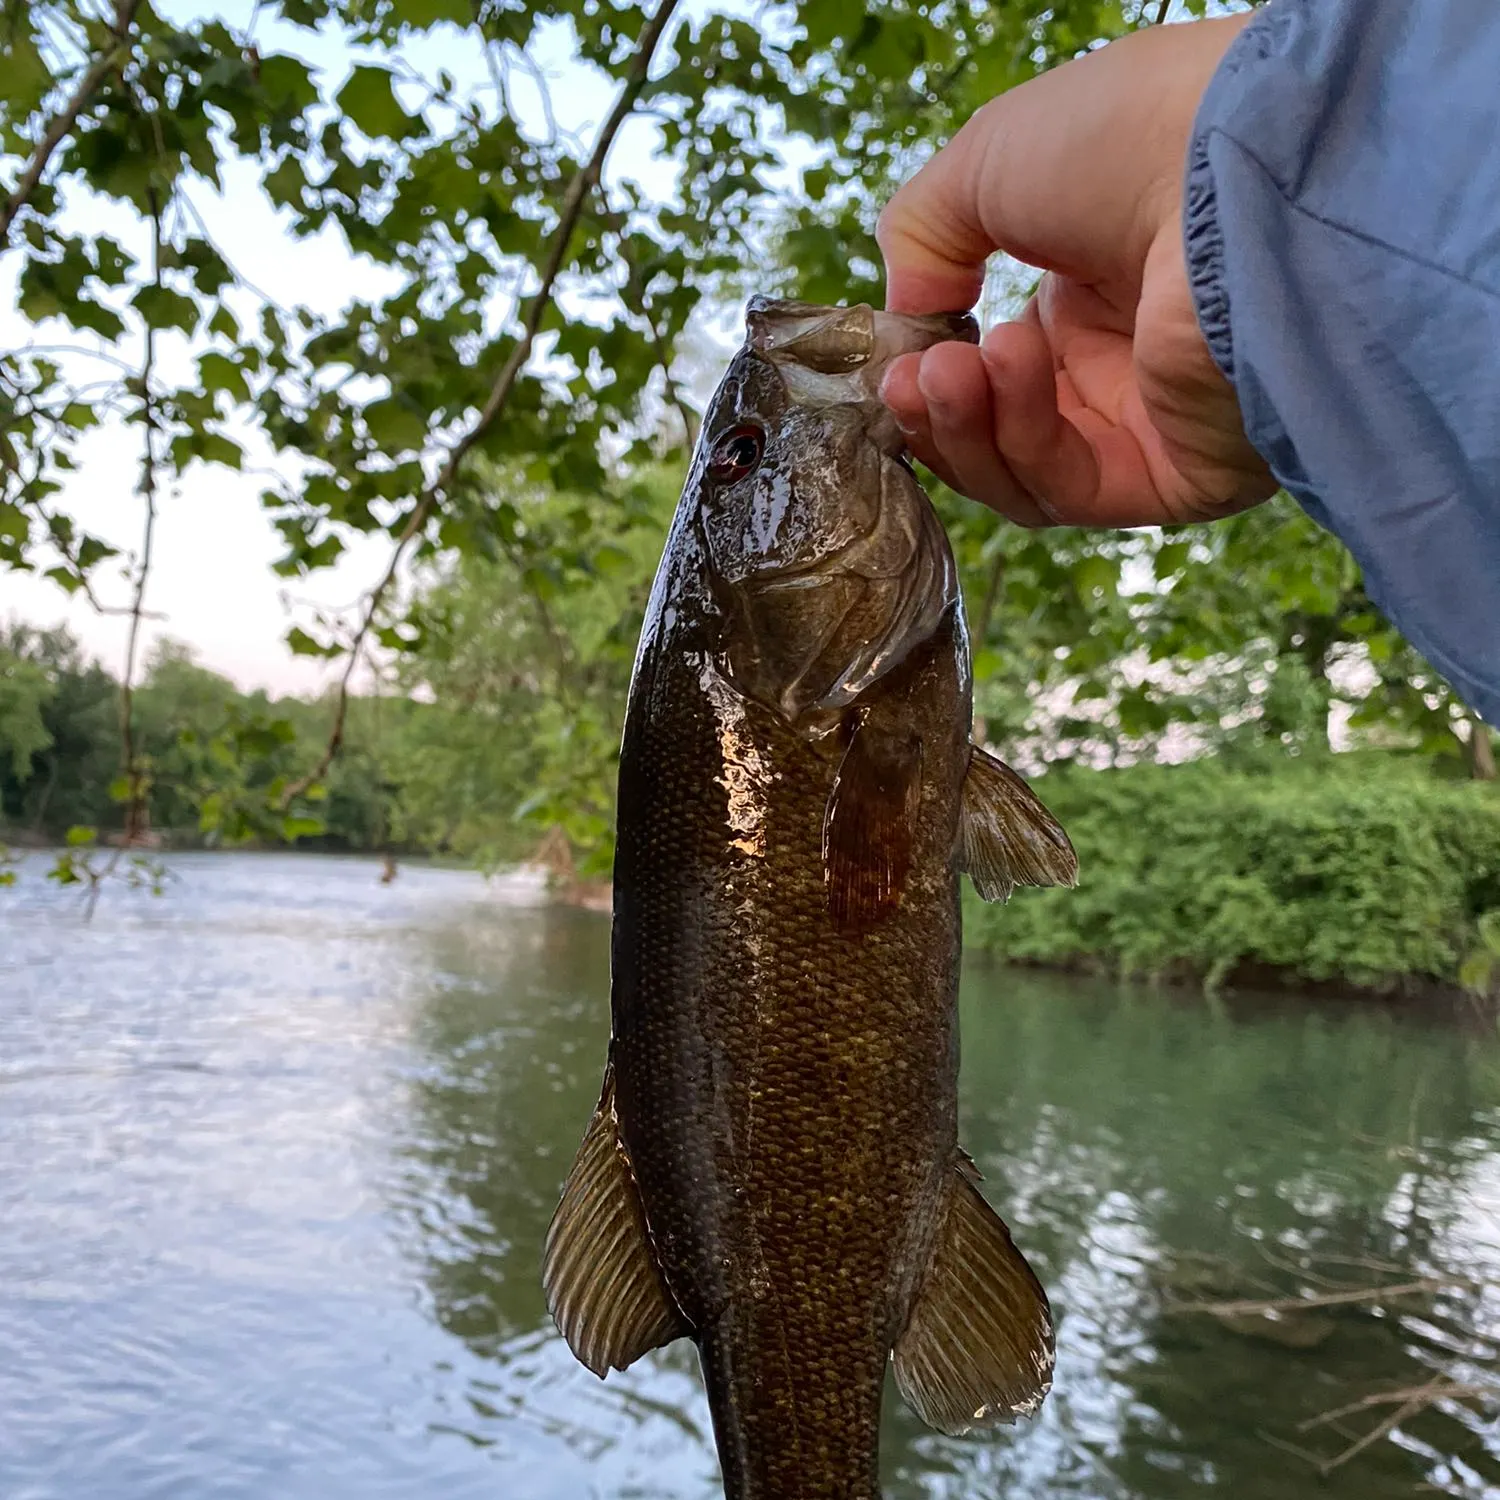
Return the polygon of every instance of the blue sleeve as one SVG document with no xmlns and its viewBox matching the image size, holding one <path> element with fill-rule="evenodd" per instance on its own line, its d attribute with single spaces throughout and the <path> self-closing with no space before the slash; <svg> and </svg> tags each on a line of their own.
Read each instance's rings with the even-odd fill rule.
<svg viewBox="0 0 1500 1500">
<path fill-rule="evenodd" d="M 1274 0 L 1235 38 L 1201 104 L 1188 159 L 1184 229 L 1188 269 L 1201 326 L 1217 363 L 1236 389 L 1250 440 L 1306 511 L 1347 543 L 1364 570 L 1368 593 L 1475 710 L 1500 725 L 1500 4 L 1493 0 Z"/>
</svg>

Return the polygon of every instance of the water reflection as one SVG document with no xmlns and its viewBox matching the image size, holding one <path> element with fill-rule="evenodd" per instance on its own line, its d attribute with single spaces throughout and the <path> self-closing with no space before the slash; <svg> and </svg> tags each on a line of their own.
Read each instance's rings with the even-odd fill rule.
<svg viewBox="0 0 1500 1500">
<path fill-rule="evenodd" d="M 602 1383 L 576 1364 L 549 1326 L 537 1281 L 540 1238 L 598 1087 L 606 1028 L 607 921 L 575 912 L 518 909 L 463 872 L 407 870 L 385 887 L 375 862 L 193 856 L 165 898 L 111 897 L 85 926 L 66 894 L 34 881 L 0 901 L 0 1496 L 7 1500 L 313 1500 L 356 1495 L 374 1500 L 716 1499 L 716 1466 L 692 1351 L 677 1345 Z M 963 1131 L 1000 1205 L 1052 1290 L 1061 1321 L 1058 1382 L 1039 1422 L 977 1443 L 927 1433 L 893 1400 L 882 1456 L 890 1500 L 996 1497 L 1180 1500 L 1207 1489 L 1251 1500 L 1311 1493 L 1319 1463 L 1337 1456 L 1399 1407 L 1371 1405 L 1302 1431 L 1319 1413 L 1436 1379 L 1493 1384 L 1500 1327 L 1500 1050 L 1495 1030 L 1357 1006 L 1227 1006 L 971 966 L 964 979 Z M 1417 1410 L 1328 1476 L 1329 1500 L 1500 1496 L 1500 1404 L 1448 1400 Z M 1172 1305 L 1421 1280 L 1443 1284 L 1381 1304 L 1335 1302 L 1285 1322 L 1172 1311 Z"/>
<path fill-rule="evenodd" d="M 705 1496 L 717 1493 L 712 1440 L 691 1350 L 685 1346 L 662 1352 L 603 1384 L 577 1364 L 553 1331 L 540 1291 L 540 1244 L 561 1184 L 597 1096 L 607 1035 L 607 922 L 587 913 L 547 909 L 433 935 L 434 967 L 445 976 L 413 1025 L 418 1060 L 409 1073 L 412 1132 L 403 1149 L 398 1202 L 405 1241 L 421 1262 L 438 1322 L 494 1366 L 469 1384 L 464 1434 L 496 1450 L 524 1496 Z"/>
<path fill-rule="evenodd" d="M 1059 1316 L 1058 1384 L 1039 1422 L 983 1441 L 950 1441 L 923 1429 L 892 1399 L 882 1460 L 891 1500 L 1000 1494 L 1167 1500 L 1212 1486 L 1250 1500 L 1296 1492 L 1394 1407 L 1376 1404 L 1304 1431 L 1309 1418 L 1387 1390 L 1482 1377 L 1500 1327 L 1500 1055 L 1491 1032 L 1365 1008 L 1231 1007 L 973 966 L 964 977 L 964 1133 L 996 1200 L 1052 1291 Z M 450 930 L 434 938 L 436 967 L 450 976 L 421 1009 L 402 1202 L 408 1249 L 420 1259 L 438 1320 L 492 1365 L 468 1390 L 468 1436 L 502 1449 L 519 1494 L 716 1495 L 709 1425 L 690 1350 L 680 1345 L 600 1384 L 574 1363 L 549 1328 L 537 1283 L 539 1241 L 597 1087 L 606 1029 L 607 924 L 584 914 L 551 911 L 482 932 Z M 1460 1402 L 1427 1406 L 1327 1476 L 1329 1494 L 1380 1500 L 1427 1487 L 1477 1497 L 1500 1483 L 1500 1429 Z M 1305 1295 L 1443 1278 L 1452 1283 L 1382 1303 L 1338 1302 L 1292 1317 L 1176 1313 L 1170 1304 Z"/>
</svg>

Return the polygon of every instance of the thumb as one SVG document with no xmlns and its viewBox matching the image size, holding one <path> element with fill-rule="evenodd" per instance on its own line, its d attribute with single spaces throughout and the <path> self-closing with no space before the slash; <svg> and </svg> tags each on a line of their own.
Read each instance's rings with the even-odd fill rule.
<svg viewBox="0 0 1500 1500">
<path fill-rule="evenodd" d="M 1147 28 L 1041 75 L 989 102 L 886 204 L 876 235 L 887 266 L 887 306 L 903 312 L 926 313 L 966 309 L 978 298 L 987 255 L 1000 249 L 1032 265 L 1097 287 L 1112 302 L 1133 304 L 1147 252 L 1164 219 L 1177 211 L 1189 135 L 1199 101 L 1223 53 L 1248 18 L 1236 17 Z"/>
</svg>

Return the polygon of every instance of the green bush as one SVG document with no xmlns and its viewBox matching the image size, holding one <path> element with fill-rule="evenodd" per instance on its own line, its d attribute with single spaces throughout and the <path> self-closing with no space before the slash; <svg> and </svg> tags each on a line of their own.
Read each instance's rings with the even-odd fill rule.
<svg viewBox="0 0 1500 1500">
<path fill-rule="evenodd" d="M 1442 781 L 1395 757 L 1351 755 L 1292 762 L 1258 773 L 1207 760 L 1176 766 L 1144 765 L 1109 771 L 1060 770 L 1037 780 L 1037 789 L 1077 846 L 1081 870 L 1078 889 L 1021 892 L 1005 907 L 987 907 L 967 893 L 967 943 L 1017 961 L 1102 967 L 1133 975 L 1195 975 L 1215 986 L 1239 966 L 1269 967 L 1289 977 L 1387 989 L 1425 982 L 1457 983 L 1466 960 L 1485 945 L 1479 919 L 1500 909 L 1500 787 Z"/>
</svg>

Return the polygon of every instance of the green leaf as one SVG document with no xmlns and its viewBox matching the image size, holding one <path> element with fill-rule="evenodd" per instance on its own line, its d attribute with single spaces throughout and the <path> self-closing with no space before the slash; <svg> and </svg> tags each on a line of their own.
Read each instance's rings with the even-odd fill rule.
<svg viewBox="0 0 1500 1500">
<path fill-rule="evenodd" d="M 1100 593 L 1113 597 L 1118 579 L 1119 567 L 1117 560 L 1095 554 L 1082 559 L 1074 565 L 1072 572 L 1076 586 L 1081 597 L 1087 600 L 1091 594 Z"/>
<path fill-rule="evenodd" d="M 1491 910 L 1482 914 L 1478 919 L 1476 925 L 1481 940 L 1486 950 L 1491 954 L 1500 957 L 1500 910 Z"/>
<path fill-rule="evenodd" d="M 198 306 L 193 299 L 163 286 L 153 284 L 142 287 L 132 299 L 132 305 L 152 329 L 177 328 L 189 335 L 194 332 L 200 317 Z"/>
<path fill-rule="evenodd" d="M 214 393 L 225 392 L 236 402 L 248 401 L 250 394 L 249 385 L 244 372 L 234 360 L 217 351 L 208 351 L 200 356 L 198 362 L 198 377 L 201 388 L 205 391 Z"/>
<path fill-rule="evenodd" d="M 473 25 L 474 13 L 470 0 L 402 0 L 400 15 L 403 23 L 415 29 L 425 29 L 443 22 L 466 29 Z"/>
<path fill-rule="evenodd" d="M 198 456 L 204 463 L 217 463 L 236 470 L 242 469 L 244 450 L 239 443 L 220 432 L 204 431 L 198 435 Z"/>
<path fill-rule="evenodd" d="M 303 194 L 307 184 L 307 177 L 303 160 L 294 153 L 289 153 L 281 163 L 263 176 L 263 187 L 273 203 L 278 206 L 300 208 L 303 202 Z"/>
<path fill-rule="evenodd" d="M 307 65 L 299 59 L 286 54 L 273 54 L 260 57 L 259 64 L 259 85 L 272 103 L 290 111 L 299 113 L 315 104 L 318 99 L 318 90 Z"/>
<path fill-rule="evenodd" d="M 227 263 L 214 247 L 204 240 L 196 239 L 188 241 L 180 257 L 182 264 L 193 271 L 196 289 L 208 297 L 216 297 L 223 287 L 235 279 Z"/>
<path fill-rule="evenodd" d="M 356 67 L 336 98 L 336 103 L 346 116 L 363 134 L 372 139 L 387 138 L 400 141 L 421 132 L 421 122 L 409 115 L 396 96 L 392 74 L 386 69 L 365 65 Z"/>
<path fill-rule="evenodd" d="M 426 415 L 401 397 L 393 396 L 372 403 L 364 408 L 364 419 L 371 437 L 388 454 L 423 448 L 426 440 L 427 426 Z"/>
<path fill-rule="evenodd" d="M 97 841 L 97 830 L 91 827 L 75 825 L 68 828 L 65 835 L 65 842 L 71 848 L 77 848 L 91 846 Z"/>
<path fill-rule="evenodd" d="M 1459 967 L 1457 976 L 1460 985 L 1472 993 L 1485 996 L 1490 990 L 1497 966 L 1495 957 L 1486 951 L 1476 951 L 1465 958 Z"/>
<path fill-rule="evenodd" d="M 1158 549 L 1153 559 L 1153 568 L 1156 578 L 1163 581 L 1176 575 L 1187 565 L 1191 552 L 1191 544 L 1187 542 L 1173 542 L 1164 544 Z"/>
<path fill-rule="evenodd" d="M 287 632 L 286 641 L 293 654 L 326 658 L 333 658 L 342 654 L 342 648 L 335 644 L 320 643 L 300 627 L 294 626 Z"/>
<path fill-rule="evenodd" d="M 208 331 L 236 343 L 241 335 L 241 326 L 238 319 L 227 306 L 221 303 L 215 310 L 208 323 Z"/>
</svg>

